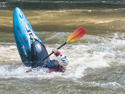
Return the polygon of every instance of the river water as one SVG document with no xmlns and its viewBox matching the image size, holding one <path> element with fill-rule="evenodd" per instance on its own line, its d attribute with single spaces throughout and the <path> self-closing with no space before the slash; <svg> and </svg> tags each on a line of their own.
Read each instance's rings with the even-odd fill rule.
<svg viewBox="0 0 125 94">
<path fill-rule="evenodd" d="M 70 58 L 70 62 L 65 73 L 46 73 L 45 70 L 47 69 L 42 69 L 39 71 L 35 71 L 28 73 L 24 73 L 28 68 L 22 64 L 15 42 L 13 32 L 13 21 L 12 23 L 13 15 L 13 9 L 9 10 L 10 9 L 0 9 L 0 94 L 60 94 L 125 94 L 125 51 L 125 17 L 124 19 L 125 13 L 125 8 L 120 7 L 95 7 L 91 6 L 89 7 L 70 9 L 36 10 L 28 10 L 24 9 L 22 10 L 26 16 L 34 30 L 38 36 L 42 41 L 45 45 L 48 53 L 51 53 L 52 48 L 56 48 L 65 42 L 70 34 L 80 27 L 85 28 L 87 32 L 82 38 L 75 42 L 69 43 L 65 46 L 60 49 L 61 53 L 66 55 Z M 49 58 L 55 59 L 54 54 Z"/>
</svg>

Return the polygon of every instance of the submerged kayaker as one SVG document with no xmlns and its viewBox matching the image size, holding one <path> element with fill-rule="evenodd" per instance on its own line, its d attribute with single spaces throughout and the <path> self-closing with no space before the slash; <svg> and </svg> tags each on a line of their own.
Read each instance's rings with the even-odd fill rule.
<svg viewBox="0 0 125 94">
<path fill-rule="evenodd" d="M 44 65 L 43 68 L 49 68 L 49 71 L 46 71 L 50 73 L 51 72 L 65 72 L 66 68 L 67 64 L 68 66 L 69 61 L 67 57 L 68 56 L 61 55 L 61 52 L 59 51 L 57 50 L 59 49 L 53 48 L 52 52 L 54 52 L 54 53 L 57 58 L 56 60 L 52 60 Z M 25 72 L 31 72 L 32 71 L 32 67 L 31 67 Z"/>
</svg>

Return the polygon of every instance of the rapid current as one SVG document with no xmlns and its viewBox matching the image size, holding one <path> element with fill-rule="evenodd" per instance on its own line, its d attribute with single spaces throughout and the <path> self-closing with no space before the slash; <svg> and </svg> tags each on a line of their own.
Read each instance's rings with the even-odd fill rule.
<svg viewBox="0 0 125 94">
<path fill-rule="evenodd" d="M 45 45 L 48 52 L 51 54 L 52 48 L 56 48 L 65 42 L 70 34 L 80 27 L 85 28 L 87 32 L 82 38 L 75 42 L 69 43 L 60 49 L 61 53 L 68 56 L 70 60 L 70 62 L 65 73 L 45 73 L 46 69 L 42 69 L 39 71 L 32 70 L 34 71 L 26 74 L 27 67 L 22 64 L 16 45 L 14 38 L 13 31 L 13 10 L 4 9 L 6 10 L 0 10 L 0 94 L 125 94 L 125 34 L 125 8 L 120 8 L 116 6 L 112 8 L 108 7 L 102 8 L 104 7 L 91 7 L 70 9 L 36 10 L 28 10 L 24 9 L 22 10 L 29 21 L 35 32 Z M 54 54 L 49 58 L 55 59 Z"/>
</svg>

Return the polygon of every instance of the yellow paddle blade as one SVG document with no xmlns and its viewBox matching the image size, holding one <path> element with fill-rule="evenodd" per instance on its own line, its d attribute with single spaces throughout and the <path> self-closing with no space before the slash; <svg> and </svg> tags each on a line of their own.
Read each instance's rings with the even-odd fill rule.
<svg viewBox="0 0 125 94">
<path fill-rule="evenodd" d="M 86 30 L 85 29 L 81 27 L 82 28 L 79 28 L 72 33 L 68 38 L 66 42 L 66 43 L 75 41 L 81 38 L 86 32 Z"/>
</svg>

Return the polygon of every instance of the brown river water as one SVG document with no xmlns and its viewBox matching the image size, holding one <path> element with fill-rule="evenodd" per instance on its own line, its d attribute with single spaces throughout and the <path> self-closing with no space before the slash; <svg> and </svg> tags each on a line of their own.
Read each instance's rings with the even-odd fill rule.
<svg viewBox="0 0 125 94">
<path fill-rule="evenodd" d="M 16 45 L 14 38 L 13 31 L 13 12 L 14 8 L 12 9 L 0 9 L 0 94 L 125 94 L 125 51 L 125 17 L 124 19 L 125 13 L 125 8 L 117 6 L 110 7 L 110 5 L 107 7 L 97 7 L 93 6 L 81 8 L 65 9 L 46 9 L 48 10 L 42 9 L 37 10 L 31 9 L 22 9 L 22 10 L 29 21 L 35 32 L 45 45 L 48 53 L 51 53 L 52 48 L 56 48 L 66 41 L 69 35 L 74 31 L 80 27 L 85 28 L 87 32 L 82 38 L 75 42 L 70 43 L 60 49 L 61 52 L 69 57 L 70 62 L 65 73 L 46 73 L 45 70 L 47 69 L 42 69 L 39 71 L 32 70 L 34 71 L 30 73 L 24 73 L 28 68 L 22 64 Z M 49 58 L 55 59 L 54 54 Z"/>
</svg>

